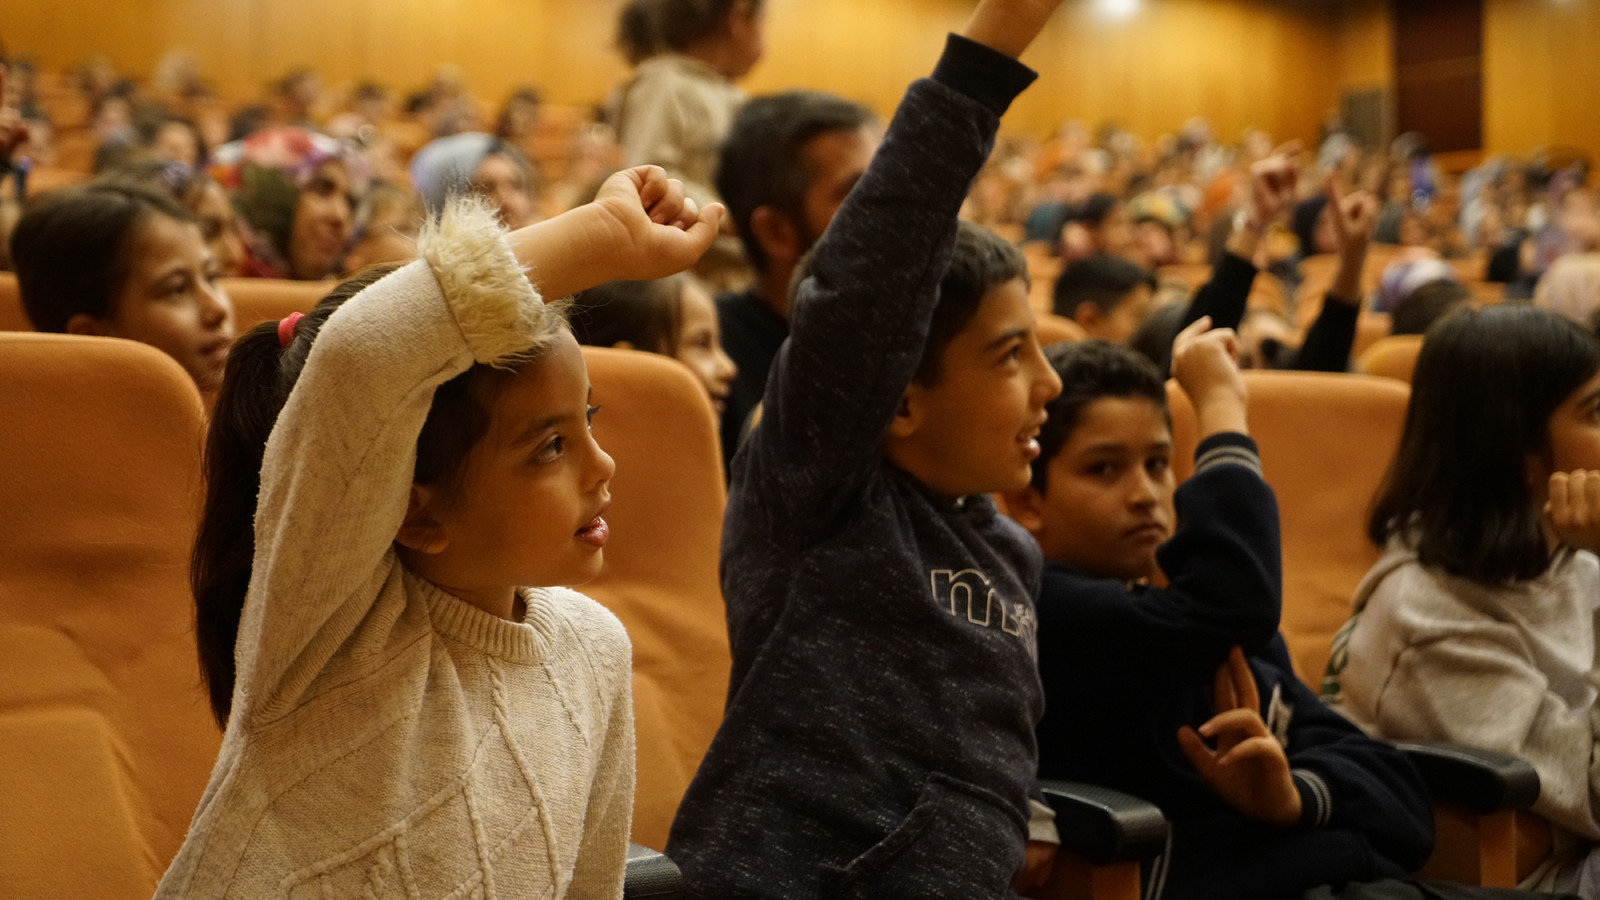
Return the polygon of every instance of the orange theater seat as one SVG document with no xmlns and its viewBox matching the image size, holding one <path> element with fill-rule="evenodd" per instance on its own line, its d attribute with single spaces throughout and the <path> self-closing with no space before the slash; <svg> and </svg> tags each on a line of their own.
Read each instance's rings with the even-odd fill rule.
<svg viewBox="0 0 1600 900">
<path fill-rule="evenodd" d="M 1394 380 L 1343 374 L 1283 372 L 1247 372 L 1249 431 L 1260 448 L 1264 473 L 1279 503 L 1283 561 L 1283 633 L 1299 677 L 1318 691 L 1333 636 L 1349 617 L 1351 596 L 1379 555 L 1365 534 L 1368 507 L 1396 450 L 1409 396 L 1408 387 Z M 1191 474 L 1197 437 L 1193 408 L 1175 382 L 1168 382 L 1174 433 L 1173 468 L 1180 481 Z"/>
<path fill-rule="evenodd" d="M 656 849 L 663 848 L 675 811 L 721 720 L 731 664 L 718 570 L 721 527 L 726 495 L 714 413 L 705 392 L 686 367 L 665 356 L 642 352 L 584 347 L 596 404 L 604 408 L 594 421 L 594 435 L 618 466 L 611 485 L 613 504 L 606 516 L 613 532 L 601 576 L 581 589 L 618 615 L 633 641 L 634 689 L 638 768 L 632 840 Z"/>
<path fill-rule="evenodd" d="M 1360 356 L 1357 365 L 1358 370 L 1365 374 L 1395 379 L 1410 384 L 1423 340 L 1423 335 L 1398 335 L 1384 338 L 1376 342 Z"/>
<path fill-rule="evenodd" d="M 304 281 L 246 278 L 226 278 L 221 281 L 234 307 L 236 332 L 242 334 L 265 321 L 276 321 L 293 312 L 306 313 L 336 286 L 336 281 Z"/>
<path fill-rule="evenodd" d="M 16 276 L 11 273 L 0 272 L 0 332 L 17 331 L 32 331 L 32 327 L 22 305 Z"/>
<path fill-rule="evenodd" d="M 0 340 L 0 539 L 0 882 L 4 896 L 21 900 L 137 900 L 148 897 L 185 835 L 221 742 L 198 679 L 187 564 L 200 500 L 203 412 L 192 382 L 176 363 L 150 346 L 114 339 L 5 332 Z"/>
</svg>

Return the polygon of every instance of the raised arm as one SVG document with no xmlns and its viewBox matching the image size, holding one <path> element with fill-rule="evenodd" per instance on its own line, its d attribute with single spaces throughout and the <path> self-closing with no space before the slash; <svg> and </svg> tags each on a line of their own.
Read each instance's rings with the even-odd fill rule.
<svg viewBox="0 0 1600 900">
<path fill-rule="evenodd" d="M 1195 406 L 1202 439 L 1197 448 L 1195 473 L 1176 492 L 1178 523 L 1174 536 L 1157 550 L 1158 562 L 1170 581 L 1166 587 L 1142 590 L 1130 601 L 1122 585 L 1109 580 L 1076 590 L 1067 609 L 1041 608 L 1041 634 L 1050 631 L 1052 650 L 1096 659 L 1130 646 L 1142 647 L 1139 677 L 1158 683 L 1208 676 L 1234 645 L 1253 653 L 1275 637 L 1280 619 L 1281 577 L 1279 522 L 1274 495 L 1262 478 L 1255 446 L 1246 434 L 1245 390 L 1234 360 L 1236 346 L 1231 330 L 1210 330 L 1203 319 L 1181 333 L 1175 345 L 1173 371 Z M 1051 628 L 1049 618 L 1060 616 L 1060 626 Z"/>
<path fill-rule="evenodd" d="M 949 264 L 959 211 L 973 179 L 988 157 L 1001 114 L 1035 75 L 1012 58 L 1039 30 L 1058 0 L 984 0 L 963 36 L 952 36 L 932 77 L 911 85 L 869 168 L 838 212 L 807 265 L 793 305 L 790 340 L 781 351 L 765 396 L 763 419 L 748 449 L 735 462 L 735 480 L 759 485 L 793 509 L 845 495 L 874 465 L 883 435 L 922 355 L 939 283 Z"/>
<path fill-rule="evenodd" d="M 1339 246 L 1339 261 L 1333 285 L 1325 296 L 1321 310 L 1288 368 L 1305 371 L 1344 372 L 1348 370 L 1350 353 L 1353 346 L 1363 299 L 1362 280 L 1367 253 L 1378 210 L 1377 200 L 1364 193 L 1344 195 L 1336 176 L 1330 176 L 1327 186 L 1329 207 L 1334 217 Z"/>
<path fill-rule="evenodd" d="M 384 562 L 405 513 L 414 470 L 415 444 L 438 386 L 478 363 L 500 363 L 523 352 L 550 332 L 548 313 L 522 267 L 532 265 L 535 280 L 547 294 L 557 295 L 616 277 L 654 277 L 691 262 L 713 237 L 719 212 L 696 214 L 691 228 L 681 192 L 655 170 L 614 175 L 599 202 L 504 238 L 488 209 L 476 204 L 455 209 L 421 240 L 421 259 L 381 280 L 344 304 L 323 326 L 267 443 L 256 520 L 256 554 L 238 639 L 239 668 L 234 708 L 261 722 L 286 712 L 368 614 L 391 569 Z"/>
<path fill-rule="evenodd" d="M 1250 200 L 1234 223 L 1223 254 L 1217 262 L 1211 279 L 1197 291 L 1182 320 L 1184 327 L 1208 316 L 1217 328 L 1237 328 L 1243 320 L 1251 288 L 1259 270 L 1255 263 L 1262 237 L 1273 222 L 1282 216 L 1294 199 L 1298 175 L 1292 159 L 1299 151 L 1298 142 L 1292 142 L 1279 148 L 1270 156 L 1252 166 Z"/>
</svg>

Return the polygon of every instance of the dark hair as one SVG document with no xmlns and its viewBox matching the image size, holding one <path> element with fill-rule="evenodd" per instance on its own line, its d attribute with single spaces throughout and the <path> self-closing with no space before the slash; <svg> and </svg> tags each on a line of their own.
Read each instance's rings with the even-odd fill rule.
<svg viewBox="0 0 1600 900">
<path fill-rule="evenodd" d="M 993 290 L 1013 280 L 1029 281 L 1026 259 L 1018 248 L 986 228 L 964 221 L 959 223 L 952 258 L 939 286 L 939 298 L 933 313 L 928 336 L 913 380 L 926 385 L 936 384 L 940 376 L 943 351 L 974 317 L 983 299 Z"/>
<path fill-rule="evenodd" d="M 209 427 L 205 457 L 206 497 L 191 560 L 191 588 L 195 598 L 197 651 L 214 718 L 226 727 L 236 675 L 235 648 L 242 612 L 251 577 L 255 547 L 253 527 L 266 442 L 305 364 L 316 337 L 327 320 L 342 304 L 399 267 L 387 265 L 371 267 L 339 285 L 299 321 L 289 346 L 280 346 L 277 321 L 262 323 L 238 339 L 231 349 Z M 488 430 L 493 393 L 514 374 L 514 370 L 476 364 L 437 389 L 418 439 L 414 479 L 419 484 L 440 485 L 446 496 L 456 488 L 468 453 Z"/>
<path fill-rule="evenodd" d="M 721 148 L 714 183 L 723 200 L 753 268 L 761 272 L 769 261 L 751 232 L 750 222 L 755 210 L 765 205 L 778 211 L 798 226 L 803 221 L 802 200 L 814 175 L 803 158 L 806 147 L 818 137 L 837 132 L 855 131 L 873 124 L 875 116 L 863 106 L 826 93 L 810 91 L 791 91 L 750 99 L 740 109 Z"/>
<path fill-rule="evenodd" d="M 1422 335 L 1437 320 L 1457 307 L 1471 300 L 1473 295 L 1469 289 L 1449 278 L 1431 281 L 1419 286 L 1400 299 L 1391 310 L 1392 322 L 1390 333 L 1394 335 Z"/>
<path fill-rule="evenodd" d="M 1183 325 L 1183 321 L 1190 308 L 1190 299 L 1169 301 L 1153 310 L 1128 340 L 1128 346 L 1149 360 L 1161 373 L 1170 370 L 1172 345 Z"/>
<path fill-rule="evenodd" d="M 190 212 L 170 195 L 139 185 L 114 182 L 101 182 L 54 191 L 28 206 L 16 224 L 10 243 L 23 305 L 33 327 L 42 332 L 64 332 L 70 319 L 81 313 L 104 319 L 114 313 L 114 302 L 131 264 L 132 245 L 140 229 L 152 216 L 161 215 L 182 222 L 195 222 Z"/>
<path fill-rule="evenodd" d="M 146 149 L 151 148 L 159 137 L 163 129 L 170 125 L 175 125 L 186 129 L 194 137 L 198 159 L 202 165 L 209 155 L 209 149 L 196 123 L 188 118 L 158 109 L 151 114 L 140 116 L 135 120 L 135 129 L 142 147 Z"/>
<path fill-rule="evenodd" d="M 702 39 L 714 34 L 723 27 L 729 16 L 738 6 L 745 5 L 758 12 L 761 8 L 763 0 L 653 0 L 655 34 L 661 45 L 668 49 L 682 51 Z"/>
<path fill-rule="evenodd" d="M 1096 255 L 1070 263 L 1057 278 L 1053 290 L 1053 311 L 1057 315 L 1072 319 L 1077 308 L 1084 302 L 1092 303 L 1104 313 L 1110 313 L 1127 298 L 1128 294 L 1140 285 L 1147 285 L 1153 292 L 1157 286 L 1154 276 L 1148 271 L 1125 259 L 1107 254 Z"/>
<path fill-rule="evenodd" d="M 1098 227 L 1115 211 L 1119 202 L 1115 196 L 1104 192 L 1098 192 L 1091 195 L 1079 204 L 1067 209 L 1063 224 L 1077 222 L 1093 227 Z"/>
<path fill-rule="evenodd" d="M 205 188 L 213 181 L 203 169 L 191 167 L 180 162 L 152 159 L 143 159 L 108 173 L 100 179 L 102 183 L 135 186 L 169 194 L 192 211 L 194 205 L 198 203 Z"/>
<path fill-rule="evenodd" d="M 1147 399 L 1163 412 L 1170 428 L 1170 412 L 1167 406 L 1165 382 L 1161 372 L 1148 358 L 1126 346 L 1099 340 L 1054 344 L 1045 350 L 1046 359 L 1062 380 L 1063 392 L 1045 406 L 1048 418 L 1039 435 L 1040 454 L 1031 462 L 1032 486 L 1043 492 L 1047 486 L 1049 465 L 1076 429 L 1084 409 L 1097 400 L 1108 397 Z"/>
<path fill-rule="evenodd" d="M 683 282 L 680 276 L 650 281 L 615 281 L 585 290 L 573 297 L 568 313 L 569 323 L 579 344 L 607 347 L 626 341 L 636 349 L 670 355 L 677 342 L 682 322 L 681 300 Z"/>
<path fill-rule="evenodd" d="M 1464 309 L 1444 317 L 1428 333 L 1417 362 L 1400 446 L 1374 501 L 1367 534 L 1380 547 L 1397 535 L 1414 549 L 1422 563 L 1477 582 L 1498 583 L 1535 578 L 1548 567 L 1549 556 L 1535 497 L 1525 472 L 1528 455 L 1549 453 L 1549 417 L 1571 393 L 1600 371 L 1600 342 L 1571 322 L 1543 310 L 1522 306 L 1501 306 L 1480 310 Z"/>
<path fill-rule="evenodd" d="M 661 48 L 661 40 L 656 24 L 656 10 L 657 0 L 631 0 L 621 10 L 618 17 L 615 44 L 629 66 L 635 66 L 658 53 Z"/>
</svg>

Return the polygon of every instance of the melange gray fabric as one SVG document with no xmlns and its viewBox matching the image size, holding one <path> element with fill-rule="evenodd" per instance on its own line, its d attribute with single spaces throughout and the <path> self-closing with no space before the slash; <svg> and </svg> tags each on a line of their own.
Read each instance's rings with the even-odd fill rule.
<svg viewBox="0 0 1600 900">
<path fill-rule="evenodd" d="M 954 36 L 933 76 L 911 86 L 876 157 L 819 244 L 764 396 L 764 419 L 736 458 L 723 538 L 722 581 L 727 604 L 733 664 L 726 718 L 681 806 L 667 847 L 697 898 L 991 898 L 1012 896 L 1008 883 L 1022 862 L 1037 760 L 1033 728 L 1042 711 L 1033 602 L 1041 566 L 1036 545 L 985 498 L 942 499 L 882 459 L 880 443 L 921 356 L 941 279 L 952 251 L 958 208 L 990 151 L 999 116 L 1034 76 L 1025 66 L 984 47 Z"/>
</svg>

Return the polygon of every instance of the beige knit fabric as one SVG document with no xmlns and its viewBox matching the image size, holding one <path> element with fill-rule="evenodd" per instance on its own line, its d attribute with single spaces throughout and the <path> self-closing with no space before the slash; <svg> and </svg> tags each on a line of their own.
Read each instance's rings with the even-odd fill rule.
<svg viewBox="0 0 1600 900">
<path fill-rule="evenodd" d="M 432 235 L 424 256 L 350 300 L 326 324 L 268 443 L 256 521 L 257 551 L 237 646 L 238 682 L 220 756 L 185 843 L 158 888 L 157 897 L 344 898 L 619 898 L 631 815 L 634 758 L 628 639 L 618 620 L 591 600 L 559 587 L 526 591 L 526 621 L 505 622 L 444 593 L 402 568 L 391 545 L 405 511 L 417 438 L 436 387 L 479 360 L 502 359 L 530 348 L 551 326 L 488 214 L 457 208 Z M 478 265 L 473 277 L 435 277 L 436 267 Z"/>
</svg>

